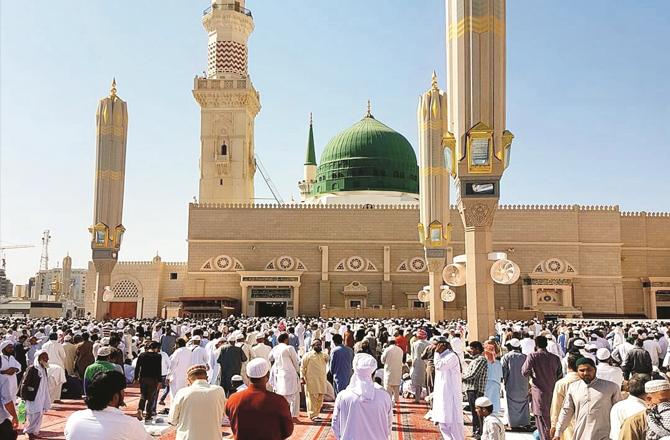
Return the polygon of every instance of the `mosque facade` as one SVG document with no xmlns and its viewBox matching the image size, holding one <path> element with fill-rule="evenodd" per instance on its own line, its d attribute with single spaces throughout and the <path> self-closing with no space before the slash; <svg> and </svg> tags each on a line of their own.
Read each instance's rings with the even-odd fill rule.
<svg viewBox="0 0 670 440">
<path fill-rule="evenodd" d="M 311 121 L 299 190 L 302 202 L 287 204 L 254 204 L 254 176 L 256 171 L 254 121 L 261 108 L 260 94 L 254 87 L 247 69 L 248 52 L 247 41 L 254 28 L 253 16 L 242 1 L 213 0 L 201 20 L 209 38 L 207 74 L 194 80 L 193 96 L 201 109 L 199 202 L 189 204 L 188 262 L 166 263 L 158 256 L 147 262 L 118 262 L 112 273 L 109 316 L 220 316 L 240 313 L 251 316 L 322 316 L 427 317 L 427 306 L 416 295 L 429 282 L 424 252 L 417 233 L 419 172 L 415 150 L 405 137 L 374 117 L 369 107 L 363 118 L 337 135 L 326 145 L 318 160 Z M 514 285 L 495 285 L 496 312 L 500 318 L 595 316 L 670 318 L 670 213 L 621 212 L 618 206 L 513 206 L 499 206 L 492 231 L 494 248 L 504 251 L 520 266 L 522 275 Z M 465 287 L 455 287 L 456 300 L 444 304 L 446 318 L 466 317 Z M 464 254 L 464 230 L 460 222 L 453 222 L 449 256 Z M 94 283 L 86 283 L 85 310 L 92 311 Z M 95 278 L 95 267 L 90 263 L 87 277 Z M 460 217 L 454 206 L 451 218 Z"/>
</svg>

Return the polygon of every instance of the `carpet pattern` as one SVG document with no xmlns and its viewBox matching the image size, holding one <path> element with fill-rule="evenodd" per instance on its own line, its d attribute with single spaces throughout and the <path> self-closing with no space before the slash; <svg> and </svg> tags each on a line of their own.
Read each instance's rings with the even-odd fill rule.
<svg viewBox="0 0 670 440">
<path fill-rule="evenodd" d="M 416 403 L 410 400 L 402 399 L 400 403 L 395 406 L 392 431 L 392 440 L 436 440 L 440 438 L 439 432 L 433 424 L 423 418 L 428 409 L 426 403 Z M 68 417 L 75 411 L 85 409 L 84 401 L 65 400 L 60 404 L 55 404 L 53 408 L 45 414 L 40 435 L 43 439 L 56 440 L 65 440 L 63 432 Z M 300 413 L 300 421 L 295 424 L 294 433 L 290 438 L 297 440 L 335 440 L 330 426 L 332 417 L 332 403 L 325 403 L 321 415 L 323 421 L 319 423 L 311 422 L 304 411 Z M 126 406 L 125 411 L 129 416 L 134 415 L 139 399 L 139 390 L 135 387 L 128 387 L 126 391 Z M 161 436 L 159 440 L 175 440 L 175 432 L 171 431 Z M 230 428 L 222 427 L 223 439 L 232 438 Z M 18 439 L 23 440 L 28 437 L 20 435 Z M 159 405 L 159 410 L 163 409 Z"/>
</svg>

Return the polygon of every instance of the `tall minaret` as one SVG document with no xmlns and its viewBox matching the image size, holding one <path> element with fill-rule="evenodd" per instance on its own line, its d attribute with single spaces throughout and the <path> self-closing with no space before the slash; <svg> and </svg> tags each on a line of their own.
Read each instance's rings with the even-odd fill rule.
<svg viewBox="0 0 670 440">
<path fill-rule="evenodd" d="M 312 115 L 310 112 L 309 131 L 306 158 L 304 165 L 304 179 L 298 183 L 301 199 L 303 201 L 309 198 L 315 179 L 317 167 L 313 129 L 313 122 Z"/>
<path fill-rule="evenodd" d="M 116 82 L 113 81 L 110 95 L 102 99 L 98 106 L 96 118 L 97 123 L 96 138 L 96 166 L 93 225 L 89 230 L 91 234 L 92 259 L 97 273 L 94 307 L 94 315 L 97 320 L 104 319 L 108 313 L 108 304 L 102 300 L 105 288 L 110 286 L 112 271 L 118 259 L 122 236 L 126 229 L 122 226 L 128 116 L 126 103 L 117 96 Z"/>
<path fill-rule="evenodd" d="M 62 294 L 64 299 L 70 299 L 72 275 L 72 260 L 68 253 L 63 259 L 62 264 L 62 279 L 63 285 Z"/>
<path fill-rule="evenodd" d="M 244 0 L 233 2 L 226 0 L 212 0 L 211 7 L 204 11 L 202 22 L 208 34 L 208 65 L 206 77 L 195 77 L 193 94 L 201 109 L 201 143 L 199 201 L 203 203 L 251 203 L 254 199 L 254 176 L 255 172 L 254 133 L 255 118 L 260 110 L 260 98 L 248 75 L 248 39 L 254 28 L 252 14 L 245 6 Z"/>
<path fill-rule="evenodd" d="M 492 253 L 491 229 L 500 193 L 500 180 L 507 165 L 513 136 L 506 128 L 506 81 L 505 77 L 506 57 L 506 0 L 447 0 L 447 46 L 449 82 L 449 130 L 455 138 L 457 202 L 465 232 L 467 311 L 470 340 L 482 340 L 495 332 L 495 309 L 493 281 L 491 277 Z"/>
<path fill-rule="evenodd" d="M 432 87 L 420 97 L 417 115 L 419 128 L 420 153 L 419 170 L 420 215 L 419 234 L 420 240 L 424 247 L 426 260 L 428 264 L 430 304 L 430 320 L 435 323 L 444 319 L 444 303 L 441 297 L 442 274 L 447 256 L 447 248 L 450 238 L 450 177 L 453 162 L 445 163 L 445 143 L 453 144 L 453 136 L 447 130 L 448 120 L 447 95 L 438 88 L 437 75 L 433 72 Z"/>
</svg>

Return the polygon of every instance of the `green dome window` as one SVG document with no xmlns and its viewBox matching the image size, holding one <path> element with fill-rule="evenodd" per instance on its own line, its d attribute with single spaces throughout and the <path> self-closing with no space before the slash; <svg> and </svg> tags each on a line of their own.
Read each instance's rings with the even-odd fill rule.
<svg viewBox="0 0 670 440">
<path fill-rule="evenodd" d="M 362 120 L 335 136 L 327 145 L 323 151 L 316 175 L 316 182 L 311 192 L 314 196 L 334 191 L 359 191 L 363 190 L 384 191 L 391 191 L 418 194 L 418 170 L 416 154 L 408 140 L 402 135 L 376 120 L 369 112 Z"/>
</svg>

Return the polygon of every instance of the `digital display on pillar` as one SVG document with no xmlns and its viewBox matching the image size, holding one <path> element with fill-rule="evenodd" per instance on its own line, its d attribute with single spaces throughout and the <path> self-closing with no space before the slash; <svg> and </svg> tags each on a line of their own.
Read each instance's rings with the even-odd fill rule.
<svg viewBox="0 0 670 440">
<path fill-rule="evenodd" d="M 479 139 L 472 139 L 471 146 L 471 164 L 477 166 L 485 166 L 489 165 L 490 160 L 489 153 L 489 138 L 481 138 Z"/>
<path fill-rule="evenodd" d="M 496 186 L 495 182 L 468 182 L 465 186 L 465 196 L 490 195 L 496 195 Z"/>
</svg>

